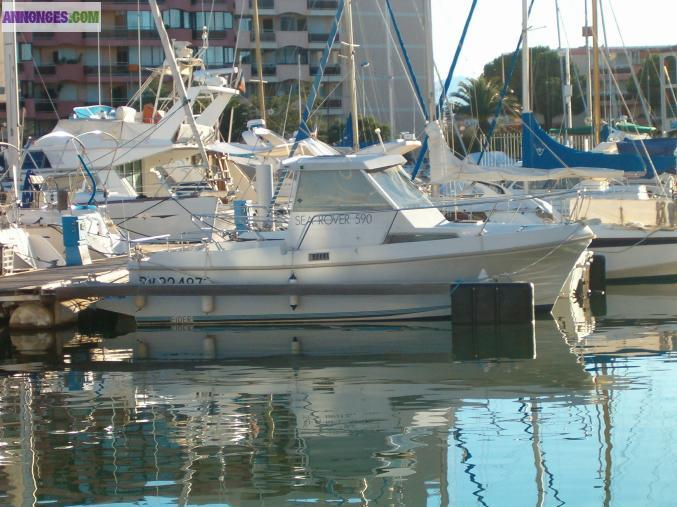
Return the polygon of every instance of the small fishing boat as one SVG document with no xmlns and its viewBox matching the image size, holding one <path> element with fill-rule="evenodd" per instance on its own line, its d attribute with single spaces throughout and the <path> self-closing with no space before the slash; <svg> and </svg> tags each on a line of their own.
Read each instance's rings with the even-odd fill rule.
<svg viewBox="0 0 677 507">
<path fill-rule="evenodd" d="M 347 156 L 297 157 L 284 162 L 286 174 L 292 181 L 290 210 L 287 229 L 245 236 L 253 239 L 214 242 L 188 250 L 159 252 L 129 261 L 130 284 L 189 287 L 199 285 L 248 286 L 247 295 L 224 291 L 222 295 L 205 296 L 187 291 L 181 296 L 116 297 L 102 300 L 97 307 L 135 317 L 138 325 L 156 325 L 176 323 L 209 324 L 228 322 L 289 322 L 404 319 L 450 316 L 450 291 L 406 290 L 417 284 L 453 284 L 457 282 L 494 281 L 533 282 L 536 306 L 550 308 L 559 296 L 571 270 L 593 237 L 591 230 L 583 224 L 523 225 L 468 223 L 450 223 L 409 178 L 400 165 L 406 160 L 398 155 L 351 155 Z M 291 284 L 341 287 L 344 292 L 296 296 L 283 292 L 253 295 L 256 285 L 286 287 Z M 399 291 L 377 295 L 360 294 L 359 287 L 366 284 L 399 285 Z M 346 286 L 355 292 L 346 296 Z"/>
</svg>

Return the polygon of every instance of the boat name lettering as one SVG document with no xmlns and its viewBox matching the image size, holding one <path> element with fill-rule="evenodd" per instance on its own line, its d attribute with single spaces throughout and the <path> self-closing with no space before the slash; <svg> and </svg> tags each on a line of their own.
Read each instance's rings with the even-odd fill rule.
<svg viewBox="0 0 677 507">
<path fill-rule="evenodd" d="M 310 223 L 322 225 L 354 225 L 371 224 L 373 221 L 373 213 L 347 213 L 345 214 L 317 215 L 297 215 L 295 218 L 296 225 L 300 226 L 304 226 Z"/>
<path fill-rule="evenodd" d="M 173 276 L 159 276 L 155 277 L 139 276 L 138 281 L 140 284 L 151 285 L 170 285 L 179 284 L 190 285 L 201 284 L 205 281 L 205 277 L 191 276 L 181 276 L 177 277 Z"/>
</svg>

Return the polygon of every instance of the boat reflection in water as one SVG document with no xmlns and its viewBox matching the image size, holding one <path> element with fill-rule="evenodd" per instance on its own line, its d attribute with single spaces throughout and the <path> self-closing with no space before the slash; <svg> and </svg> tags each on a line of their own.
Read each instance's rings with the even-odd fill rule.
<svg viewBox="0 0 677 507">
<path fill-rule="evenodd" d="M 591 364 L 582 342 L 597 337 L 563 336 L 555 321 L 537 320 L 533 328 L 461 329 L 438 323 L 344 327 L 247 327 L 201 330 L 147 330 L 93 343 L 78 336 L 62 345 L 64 353 L 38 374 L 23 374 L 20 365 L 5 359 L 2 383 L 0 488 L 9 504 L 55 501 L 70 504 L 115 502 L 252 505 L 350 503 L 376 505 L 521 505 L 547 502 L 603 504 L 632 486 L 641 500 L 650 482 L 645 474 L 672 474 L 671 441 L 649 442 L 642 432 L 623 429 L 638 422 L 612 410 L 614 397 L 624 397 L 631 379 L 620 382 Z M 644 408 L 646 415 L 661 420 L 663 404 Z M 614 481 L 614 472 L 624 476 L 623 481 Z M 645 451 L 656 461 L 645 462 Z"/>
</svg>

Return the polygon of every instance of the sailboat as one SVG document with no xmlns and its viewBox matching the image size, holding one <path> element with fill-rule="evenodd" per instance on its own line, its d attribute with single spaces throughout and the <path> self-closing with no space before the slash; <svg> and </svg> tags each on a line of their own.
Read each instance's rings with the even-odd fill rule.
<svg viewBox="0 0 677 507">
<path fill-rule="evenodd" d="M 163 65 L 156 69 L 137 92 L 138 97 L 157 82 L 155 102 L 144 105 L 144 111 L 137 111 L 131 107 L 121 106 L 116 109 L 100 106 L 75 108 L 72 117 L 59 120 L 54 130 L 30 144 L 22 170 L 31 171 L 68 188 L 74 178 L 82 186 L 74 192 L 75 203 L 87 203 L 94 191 L 94 202 L 105 208 L 107 214 L 130 239 L 142 239 L 162 235 L 162 241 L 199 241 L 212 236 L 221 207 L 221 199 L 227 197 L 227 189 L 219 191 L 213 189 L 210 181 L 211 160 L 207 160 L 208 169 L 192 163 L 193 158 L 202 156 L 204 145 L 217 139 L 219 119 L 229 100 L 239 92 L 229 86 L 230 81 L 217 71 L 205 70 L 203 61 L 186 42 L 174 41 Z M 167 97 L 161 96 L 164 79 L 171 68 L 170 59 L 176 63 L 191 111 L 190 115 L 181 96 L 176 92 Z M 142 184 L 135 187 L 118 172 L 134 167 Z M 92 174 L 92 181 L 77 177 L 84 158 Z M 200 114 L 194 116 L 191 109 L 199 101 L 204 107 Z M 224 174 L 212 175 L 212 179 L 224 179 Z M 179 87 L 175 79 L 174 90 Z"/>
<path fill-rule="evenodd" d="M 454 180 L 487 182 L 493 202 L 483 203 L 470 199 L 454 199 L 454 207 L 463 211 L 480 212 L 496 221 L 509 215 L 512 222 L 518 216 L 523 222 L 534 221 L 550 222 L 561 214 L 570 220 L 585 220 L 596 235 L 590 246 L 596 252 L 605 255 L 607 279 L 624 282 L 640 279 L 667 282 L 677 278 L 677 233 L 674 201 L 670 196 L 651 193 L 645 184 L 610 185 L 608 181 L 620 181 L 630 176 L 643 176 L 653 174 L 647 159 L 635 156 L 634 164 L 628 165 L 629 158 L 619 155 L 591 152 L 581 152 L 560 144 L 545 133 L 536 122 L 530 109 L 529 74 L 527 70 L 523 75 L 523 155 L 522 164 L 506 167 L 488 167 L 460 160 L 450 152 L 438 124 L 432 123 L 426 127 L 431 145 L 431 174 L 433 183 L 442 184 Z M 514 191 L 518 186 L 509 182 L 521 182 L 523 189 L 527 188 L 530 182 L 547 180 L 572 180 L 581 182 L 569 192 L 539 195 L 539 201 L 529 200 L 524 189 L 520 194 Z M 523 69 L 529 69 L 525 13 L 523 25 Z M 656 166 L 657 171 L 666 166 Z"/>
<path fill-rule="evenodd" d="M 26 174 L 24 186 L 20 200 L 19 171 L 28 154 L 22 147 L 18 110 L 19 105 L 16 51 L 16 32 L 10 31 L 5 33 L 3 44 L 3 50 L 5 61 L 5 81 L 7 93 L 7 119 L 8 143 L 2 143 L 5 149 L 2 155 L 3 165 L 11 175 L 13 192 L 10 203 L 3 212 L 4 217 L 10 222 L 4 229 L 3 235 L 16 251 L 17 260 L 22 261 L 26 265 L 18 267 L 40 268 L 63 265 L 65 249 L 63 238 L 62 219 L 66 216 L 76 216 L 79 222 L 80 240 L 86 244 L 94 257 L 116 255 L 125 252 L 127 248 L 122 238 L 109 228 L 109 224 L 94 206 L 37 206 L 29 211 L 30 217 L 23 214 L 24 209 L 23 205 L 41 193 L 36 188 L 42 177 L 31 172 Z"/>
</svg>

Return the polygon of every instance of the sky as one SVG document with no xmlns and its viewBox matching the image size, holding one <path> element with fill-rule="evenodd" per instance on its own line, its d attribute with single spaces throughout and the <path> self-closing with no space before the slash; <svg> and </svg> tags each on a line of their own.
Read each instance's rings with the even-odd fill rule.
<svg viewBox="0 0 677 507">
<path fill-rule="evenodd" d="M 459 60 L 455 74 L 455 82 L 464 77 L 477 77 L 482 71 L 484 64 L 503 53 L 514 52 L 521 30 L 522 0 L 479 0 Z M 677 0 L 601 0 L 609 46 L 622 46 L 622 39 L 626 46 L 659 45 L 677 45 Z M 433 24 L 434 59 L 442 79 L 446 76 L 471 5 L 471 0 L 431 0 Z M 555 0 L 535 0 L 530 19 L 529 43 L 530 47 L 542 45 L 558 48 Z M 585 0 L 559 0 L 562 47 L 578 47 L 586 45 L 581 33 L 585 18 L 584 11 Z M 602 23 L 600 16 L 600 43 L 603 44 Z"/>
</svg>

